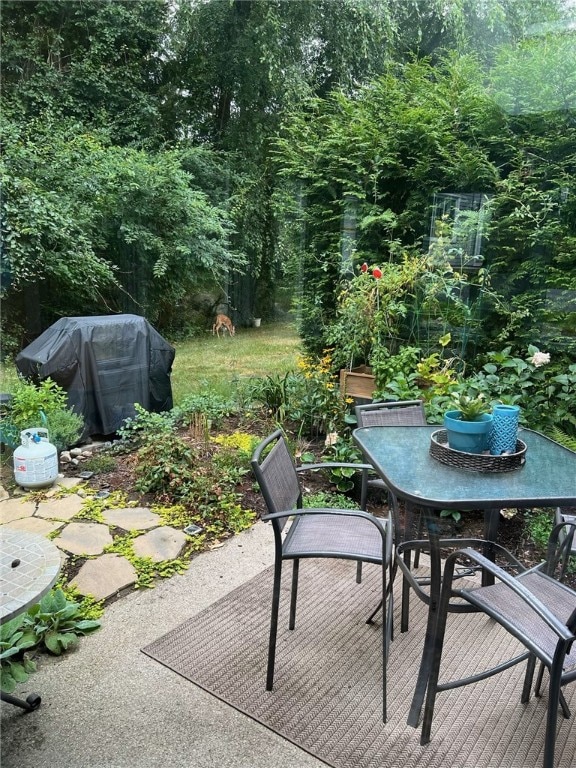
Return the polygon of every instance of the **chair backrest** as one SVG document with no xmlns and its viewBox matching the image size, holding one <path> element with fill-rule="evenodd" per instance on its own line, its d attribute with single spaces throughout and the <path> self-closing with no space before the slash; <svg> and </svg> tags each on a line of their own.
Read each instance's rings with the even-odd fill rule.
<svg viewBox="0 0 576 768">
<path fill-rule="evenodd" d="M 381 426 L 415 426 L 426 425 L 426 418 L 422 399 L 409 401 L 379 402 L 356 406 L 355 411 L 358 427 Z"/>
<path fill-rule="evenodd" d="M 543 568 L 544 572 L 560 581 L 564 580 L 568 573 L 571 559 L 576 555 L 576 516 L 565 513 L 563 509 L 557 508 L 555 524 L 549 536 L 546 560 Z"/>
<path fill-rule="evenodd" d="M 255 451 L 251 461 L 252 468 L 263 495 L 267 507 L 270 514 L 282 512 L 301 507 L 302 503 L 302 494 L 295 465 L 281 430 L 277 430 L 259 444 Z M 282 530 L 288 518 L 286 517 L 272 522 Z"/>
</svg>

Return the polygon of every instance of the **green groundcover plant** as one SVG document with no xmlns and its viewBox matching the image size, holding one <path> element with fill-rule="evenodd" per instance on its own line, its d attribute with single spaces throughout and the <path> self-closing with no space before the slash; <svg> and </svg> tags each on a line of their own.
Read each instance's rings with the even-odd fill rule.
<svg viewBox="0 0 576 768">
<path fill-rule="evenodd" d="M 35 663 L 29 656 L 30 651 L 45 650 L 54 655 L 59 655 L 77 645 L 80 637 L 92 633 L 100 627 L 100 621 L 87 617 L 85 605 L 67 598 L 63 590 L 59 587 L 52 590 L 25 613 L 0 626 L 0 686 L 3 692 L 11 693 L 17 684 L 24 683 L 36 669 Z"/>
</svg>

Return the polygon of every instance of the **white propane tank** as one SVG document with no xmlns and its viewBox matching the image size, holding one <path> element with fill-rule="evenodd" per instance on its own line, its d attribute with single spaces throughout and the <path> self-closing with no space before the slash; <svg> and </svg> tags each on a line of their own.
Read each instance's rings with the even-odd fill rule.
<svg viewBox="0 0 576 768">
<path fill-rule="evenodd" d="M 52 485 L 58 475 L 58 460 L 56 447 L 50 443 L 47 428 L 30 428 L 20 433 L 21 445 L 16 448 L 13 454 L 15 481 L 20 485 L 27 488 L 37 488 Z"/>
</svg>

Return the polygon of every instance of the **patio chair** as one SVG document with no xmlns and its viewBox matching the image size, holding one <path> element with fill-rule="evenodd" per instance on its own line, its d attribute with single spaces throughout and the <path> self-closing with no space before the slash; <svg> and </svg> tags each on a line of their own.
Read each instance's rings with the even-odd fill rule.
<svg viewBox="0 0 576 768">
<path fill-rule="evenodd" d="M 427 424 L 423 401 L 419 399 L 415 400 L 384 402 L 374 402 L 354 407 L 358 427 L 383 426 L 422 426 Z M 361 507 L 366 508 L 368 491 L 370 487 L 388 492 L 388 503 L 393 512 L 396 536 L 400 535 L 402 529 L 399 523 L 398 501 L 389 492 L 383 480 L 364 475 L 361 493 Z M 409 595 L 409 583 L 404 578 L 402 601 L 402 609 L 401 632 L 407 631 L 408 627 Z M 418 568 L 420 552 L 417 548 L 414 552 L 414 567 Z M 361 564 L 359 564 L 357 574 L 357 581 L 361 582 Z M 422 529 L 421 516 L 418 516 L 418 534 Z M 412 509 L 407 508 L 406 512 L 411 522 L 412 516 Z M 405 530 L 409 529 L 409 524 L 405 524 Z M 378 611 L 378 606 L 373 615 Z M 406 558 L 411 557 L 407 553 Z"/>
<path fill-rule="evenodd" d="M 355 406 L 355 413 L 358 427 L 383 426 L 421 426 L 427 423 L 422 399 L 409 401 L 377 402 Z M 382 490 L 387 490 L 385 483 L 379 478 L 367 478 L 362 486 L 361 497 L 361 507 L 365 502 L 369 487 L 376 488 Z"/>
<path fill-rule="evenodd" d="M 340 464 L 315 464 L 296 467 L 281 431 L 277 430 L 263 441 L 255 450 L 251 464 L 269 512 L 261 519 L 272 522 L 275 546 L 274 576 L 267 669 L 266 690 L 273 689 L 282 567 L 285 560 L 292 560 L 292 582 L 289 618 L 289 630 L 295 629 L 296 607 L 300 559 L 305 558 L 338 558 L 372 563 L 381 566 L 383 612 L 382 627 L 383 701 L 383 721 L 387 720 L 386 677 L 386 665 L 392 628 L 392 590 L 387 578 L 393 558 L 393 533 L 391 520 L 376 517 L 362 510 L 326 508 L 303 508 L 299 474 L 304 471 L 315 470 Z M 293 518 L 285 536 L 284 531 L 289 518 Z M 357 465 L 366 472 L 370 465 Z"/>
<path fill-rule="evenodd" d="M 561 690 L 565 684 L 576 681 L 576 598 L 576 592 L 561 582 L 566 569 L 566 552 L 572 548 L 576 524 L 564 521 L 553 528 L 549 541 L 546 561 L 541 566 L 528 570 L 522 569 L 515 576 L 497 565 L 476 550 L 469 548 L 455 551 L 446 559 L 437 625 L 433 638 L 434 655 L 428 685 L 421 737 L 421 744 L 429 743 L 436 697 L 438 692 L 473 683 L 503 671 L 526 659 L 527 666 L 521 698 L 522 704 L 528 701 L 537 659 L 548 669 L 550 676 L 544 750 L 543 768 L 553 768 L 558 709 L 561 708 L 565 719 L 571 715 Z M 450 599 L 455 596 L 462 598 L 475 610 L 484 613 L 499 624 L 525 646 L 526 652 L 491 669 L 462 680 L 438 683 Z M 497 580 L 494 584 L 475 588 L 455 589 L 453 578 L 456 563 L 463 559 L 481 566 Z M 534 690 L 540 696 L 541 675 Z"/>
</svg>

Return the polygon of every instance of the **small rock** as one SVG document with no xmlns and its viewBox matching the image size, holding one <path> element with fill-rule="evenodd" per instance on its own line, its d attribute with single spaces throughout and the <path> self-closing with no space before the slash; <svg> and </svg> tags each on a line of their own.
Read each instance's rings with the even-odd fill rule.
<svg viewBox="0 0 576 768">
<path fill-rule="evenodd" d="M 60 460 L 63 462 L 69 463 L 71 459 L 71 455 L 69 451 L 62 451 L 60 454 Z"/>
<path fill-rule="evenodd" d="M 73 457 L 78 457 L 82 455 L 83 451 L 83 449 L 81 448 L 73 448 L 72 450 L 71 448 L 70 455 Z"/>
<path fill-rule="evenodd" d="M 77 466 L 80 464 L 80 460 L 77 458 L 72 458 L 70 461 L 71 464 L 75 466 Z"/>
</svg>

